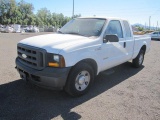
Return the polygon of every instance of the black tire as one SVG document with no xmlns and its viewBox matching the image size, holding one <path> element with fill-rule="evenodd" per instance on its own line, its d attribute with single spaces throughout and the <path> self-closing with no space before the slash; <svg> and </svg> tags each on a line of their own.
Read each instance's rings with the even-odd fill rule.
<svg viewBox="0 0 160 120">
<path fill-rule="evenodd" d="M 139 54 L 137 56 L 135 59 L 132 60 L 132 63 L 134 67 L 138 68 L 142 66 L 144 60 L 144 54 L 146 53 L 143 50 L 140 50 Z M 141 60 L 140 59 L 141 59 Z M 141 62 L 140 61 L 141 61 Z"/>
<path fill-rule="evenodd" d="M 86 63 L 85 62 L 81 62 L 83 63 L 80 63 L 76 65 L 72 68 L 68 77 L 68 79 L 64 89 L 68 94 L 74 97 L 77 97 L 82 95 L 88 92 L 94 80 L 94 72 L 92 67 Z M 77 82 L 80 81 L 81 75 L 84 79 L 83 80 L 83 85 L 87 87 L 83 90 L 82 91 L 81 87 L 77 88 L 80 90 L 76 90 L 78 89 L 76 88 L 78 84 L 79 84 L 80 87 L 81 85 Z M 85 70 L 88 73 L 82 76 L 81 74 L 83 71 L 83 74 Z M 88 78 L 90 78 L 90 81 L 86 83 L 86 77 L 88 81 Z M 78 79 L 77 81 L 77 77 L 79 77 Z"/>
</svg>

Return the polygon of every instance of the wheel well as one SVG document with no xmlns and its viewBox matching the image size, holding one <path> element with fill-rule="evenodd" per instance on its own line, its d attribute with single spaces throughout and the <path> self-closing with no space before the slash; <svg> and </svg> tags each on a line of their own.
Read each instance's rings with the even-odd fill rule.
<svg viewBox="0 0 160 120">
<path fill-rule="evenodd" d="M 85 59 L 80 61 L 76 64 L 79 64 L 80 62 L 84 62 L 88 64 L 92 67 L 94 71 L 94 74 L 96 77 L 98 68 L 96 61 L 92 59 Z"/>
<path fill-rule="evenodd" d="M 146 45 L 143 45 L 141 49 L 142 50 L 143 50 L 145 54 L 146 50 Z"/>
</svg>

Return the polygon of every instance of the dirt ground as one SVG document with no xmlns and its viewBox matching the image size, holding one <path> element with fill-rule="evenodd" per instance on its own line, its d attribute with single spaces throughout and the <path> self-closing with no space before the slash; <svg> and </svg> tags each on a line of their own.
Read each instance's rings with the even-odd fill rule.
<svg viewBox="0 0 160 120">
<path fill-rule="evenodd" d="M 114 68 L 115 72 L 111 75 L 101 74 L 97 77 L 94 84 L 89 93 L 81 97 L 77 98 L 72 98 L 70 97 L 62 91 L 54 91 L 43 89 L 27 83 L 20 79 L 19 75 L 15 69 L 15 59 L 17 55 L 16 50 L 16 45 L 18 41 L 25 38 L 37 35 L 39 34 L 31 33 L 20 34 L 12 33 L 0 33 L 0 120 L 45 120 L 56 119 L 75 120 L 79 119 L 90 120 L 88 119 L 95 120 L 160 120 L 160 41 L 151 41 L 151 49 L 149 53 L 145 55 L 144 66 L 140 68 L 136 69 L 132 67 L 130 62 L 126 63 Z"/>
</svg>

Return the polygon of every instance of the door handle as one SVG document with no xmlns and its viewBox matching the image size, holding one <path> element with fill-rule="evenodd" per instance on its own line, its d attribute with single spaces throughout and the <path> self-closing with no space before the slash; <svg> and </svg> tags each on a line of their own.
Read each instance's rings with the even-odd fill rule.
<svg viewBox="0 0 160 120">
<path fill-rule="evenodd" d="M 124 42 L 124 48 L 126 48 L 126 42 Z"/>
</svg>

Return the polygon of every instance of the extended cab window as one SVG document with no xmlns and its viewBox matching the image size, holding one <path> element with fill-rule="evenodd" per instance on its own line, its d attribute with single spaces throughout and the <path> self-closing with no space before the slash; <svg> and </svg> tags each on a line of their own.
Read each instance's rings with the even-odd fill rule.
<svg viewBox="0 0 160 120">
<path fill-rule="evenodd" d="M 125 37 L 132 37 L 131 34 L 131 32 L 129 24 L 127 21 L 123 21 L 124 26 L 125 30 Z"/>
<path fill-rule="evenodd" d="M 112 34 L 116 35 L 120 38 L 123 38 L 123 33 L 120 21 L 116 20 L 113 20 L 109 22 L 107 29 L 105 33 L 108 34 Z"/>
</svg>

